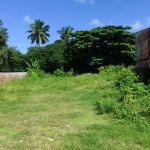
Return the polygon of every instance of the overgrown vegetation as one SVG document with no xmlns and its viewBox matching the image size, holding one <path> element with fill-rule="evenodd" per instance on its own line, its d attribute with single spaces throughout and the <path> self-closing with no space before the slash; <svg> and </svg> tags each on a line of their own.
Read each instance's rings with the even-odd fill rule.
<svg viewBox="0 0 150 150">
<path fill-rule="evenodd" d="M 123 123 L 128 122 L 133 122 L 142 127 L 146 126 L 150 124 L 150 117 L 149 90 L 149 85 L 147 86 L 143 84 L 145 83 L 139 82 L 138 81 L 138 76 L 137 78 L 135 67 L 131 67 L 131 66 L 126 68 L 121 66 L 109 66 L 105 68 L 103 67 L 99 68 L 100 74 L 105 74 L 105 76 L 110 76 L 111 73 L 111 75 L 112 81 L 113 79 L 117 90 L 120 92 L 120 96 L 115 99 L 107 100 L 109 99 L 104 99 L 97 102 L 97 109 L 99 113 L 99 114 L 110 113 L 111 113 L 114 118 L 118 121 Z"/>
<path fill-rule="evenodd" d="M 128 26 L 107 26 L 95 28 L 91 30 L 75 31 L 74 33 L 74 29 L 70 26 L 62 27 L 58 32 L 60 35 L 61 40 L 57 40 L 53 43 L 40 47 L 40 43 L 45 44 L 48 40 L 49 35 L 50 37 L 49 30 L 50 26 L 45 24 L 42 20 L 36 20 L 28 26 L 32 29 L 26 32 L 32 33 L 28 37 L 31 41 L 31 43 L 36 43 L 37 45 L 33 47 L 29 47 L 27 54 L 22 54 L 18 51 L 16 47 L 10 47 L 7 45 L 8 35 L 7 28 L 4 28 L 1 20 L 0 25 L 0 34 L 1 38 L 0 47 L 0 71 L 5 71 L 9 72 L 18 71 L 26 71 L 27 65 L 24 61 L 28 62 L 38 60 L 40 65 L 40 69 L 46 72 L 52 73 L 58 69 L 62 69 L 66 72 L 70 71 L 73 67 L 74 72 L 78 73 L 97 72 L 97 70 L 100 66 L 115 65 L 119 65 L 121 64 L 127 66 L 131 65 L 135 65 L 136 55 L 135 34 L 128 31 L 132 28 Z"/>
<path fill-rule="evenodd" d="M 119 89 L 122 84 L 119 84 L 117 79 L 114 83 L 114 79 L 111 76 L 101 72 L 100 74 L 87 74 L 70 77 L 67 76 L 63 77 L 54 76 L 46 74 L 43 78 L 34 78 L 31 76 L 20 79 L 16 79 L 6 83 L 0 88 L 0 118 L 1 116 L 0 125 L 0 149 L 7 149 L 11 150 L 22 149 L 42 149 L 65 150 L 70 150 L 74 149 L 83 150 L 92 149 L 96 150 L 103 149 L 110 149 L 108 150 L 121 149 L 150 149 L 149 136 L 150 138 L 150 126 L 148 125 L 142 124 L 143 121 L 137 125 L 137 119 L 134 123 L 128 116 L 123 117 L 122 107 L 126 113 L 127 112 L 126 103 L 132 112 L 134 109 L 136 114 L 138 108 L 140 108 L 139 112 L 138 116 L 145 118 L 144 123 L 148 121 L 148 111 L 144 107 L 148 109 L 148 102 L 146 98 L 149 94 L 136 99 L 133 96 L 132 100 L 136 101 L 131 106 L 126 97 L 126 99 L 119 101 L 122 96 L 122 94 Z M 102 107 L 106 110 L 98 109 L 103 111 L 100 116 L 95 109 L 95 105 L 97 101 L 102 102 Z M 121 67 L 119 67 L 120 73 L 125 72 L 130 72 L 129 70 Z M 116 106 L 121 114 L 117 112 L 115 113 L 119 116 L 114 117 L 116 108 Z M 113 116 L 118 122 L 114 121 Z M 133 89 L 132 92 L 136 92 Z M 140 111 L 145 109 L 146 111 Z"/>
<path fill-rule="evenodd" d="M 52 44 L 40 47 L 40 43 L 43 44 L 48 42 L 49 32 L 49 25 L 45 25 L 43 21 L 37 20 L 29 26 L 31 30 L 27 31 L 32 34 L 27 37 L 31 39 L 31 43 L 35 42 L 38 46 L 28 48 L 28 52 L 22 55 L 16 47 L 10 47 L 7 45 L 8 35 L 7 29 L 3 27 L 3 23 L 0 19 L 0 71 L 27 71 L 28 75 L 25 78 L 13 80 L 4 84 L 0 84 L 0 115 L 1 119 L 0 124 L 0 149 L 7 149 L 11 150 L 22 149 L 38 149 L 67 150 L 85 150 L 89 149 L 93 150 L 106 149 L 150 149 L 149 139 L 150 135 L 150 90 L 149 77 L 148 73 L 138 74 L 135 65 L 136 55 L 135 34 L 128 31 L 132 27 L 114 26 L 99 27 L 88 31 L 77 31 L 73 32 L 74 29 L 70 26 L 64 27 L 58 31 L 61 39 L 56 41 Z"/>
</svg>

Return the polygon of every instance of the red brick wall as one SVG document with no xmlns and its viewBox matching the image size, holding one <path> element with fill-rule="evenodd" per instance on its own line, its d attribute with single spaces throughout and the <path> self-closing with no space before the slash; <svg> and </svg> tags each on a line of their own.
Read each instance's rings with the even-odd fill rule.
<svg viewBox="0 0 150 150">
<path fill-rule="evenodd" d="M 140 59 L 141 61 L 140 62 L 140 67 L 148 67 L 148 62 L 149 64 L 148 60 L 149 54 L 149 36 L 150 28 L 148 28 L 146 29 L 141 31 L 140 34 L 141 38 L 140 39 L 140 44 L 141 42 L 140 47 Z M 141 60 L 142 59 L 144 59 L 146 60 Z"/>
</svg>

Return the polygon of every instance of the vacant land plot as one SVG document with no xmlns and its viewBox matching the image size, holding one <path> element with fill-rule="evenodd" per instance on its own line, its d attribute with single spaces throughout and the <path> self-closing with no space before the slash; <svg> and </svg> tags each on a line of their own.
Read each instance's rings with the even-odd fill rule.
<svg viewBox="0 0 150 150">
<path fill-rule="evenodd" d="M 36 150 L 98 150 L 102 149 L 113 150 L 149 150 L 150 148 L 150 128 L 139 129 L 133 124 L 121 124 L 115 123 L 111 116 L 112 115 L 98 115 L 95 109 L 96 100 L 117 98 L 117 96 L 113 98 L 112 92 L 117 94 L 117 90 L 114 87 L 113 81 L 106 80 L 105 76 L 100 76 L 96 74 L 88 74 L 74 77 L 52 77 L 48 76 L 42 79 L 35 79 L 29 78 L 17 79 L 2 85 L 0 89 L 0 150 L 27 150 L 31 149 Z"/>
</svg>

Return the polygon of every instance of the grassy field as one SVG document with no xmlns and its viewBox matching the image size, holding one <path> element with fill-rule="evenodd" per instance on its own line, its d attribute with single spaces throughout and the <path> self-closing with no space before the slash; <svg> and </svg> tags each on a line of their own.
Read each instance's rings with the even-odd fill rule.
<svg viewBox="0 0 150 150">
<path fill-rule="evenodd" d="M 47 75 L 44 79 L 40 79 L 24 78 L 11 81 L 3 85 L 0 85 L 0 150 L 73 150 L 99 150 L 103 149 L 110 150 L 150 150 L 150 127 L 141 130 L 134 124 L 121 124 L 115 123 L 111 115 L 98 115 L 95 109 L 96 102 L 102 99 L 117 99 L 120 94 L 115 88 L 112 80 L 108 81 L 106 77 L 95 74 L 87 74 L 74 77 L 52 77 Z"/>
</svg>

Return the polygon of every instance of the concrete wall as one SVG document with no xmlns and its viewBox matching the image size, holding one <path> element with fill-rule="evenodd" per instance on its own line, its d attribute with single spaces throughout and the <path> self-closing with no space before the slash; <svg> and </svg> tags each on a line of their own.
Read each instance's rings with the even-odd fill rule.
<svg viewBox="0 0 150 150">
<path fill-rule="evenodd" d="M 4 73 L 6 72 L 1 72 L 0 75 L 0 83 L 3 83 L 9 81 L 7 80 L 12 80 L 12 79 L 24 77 L 27 73 L 28 72 L 8 72 Z"/>
</svg>

